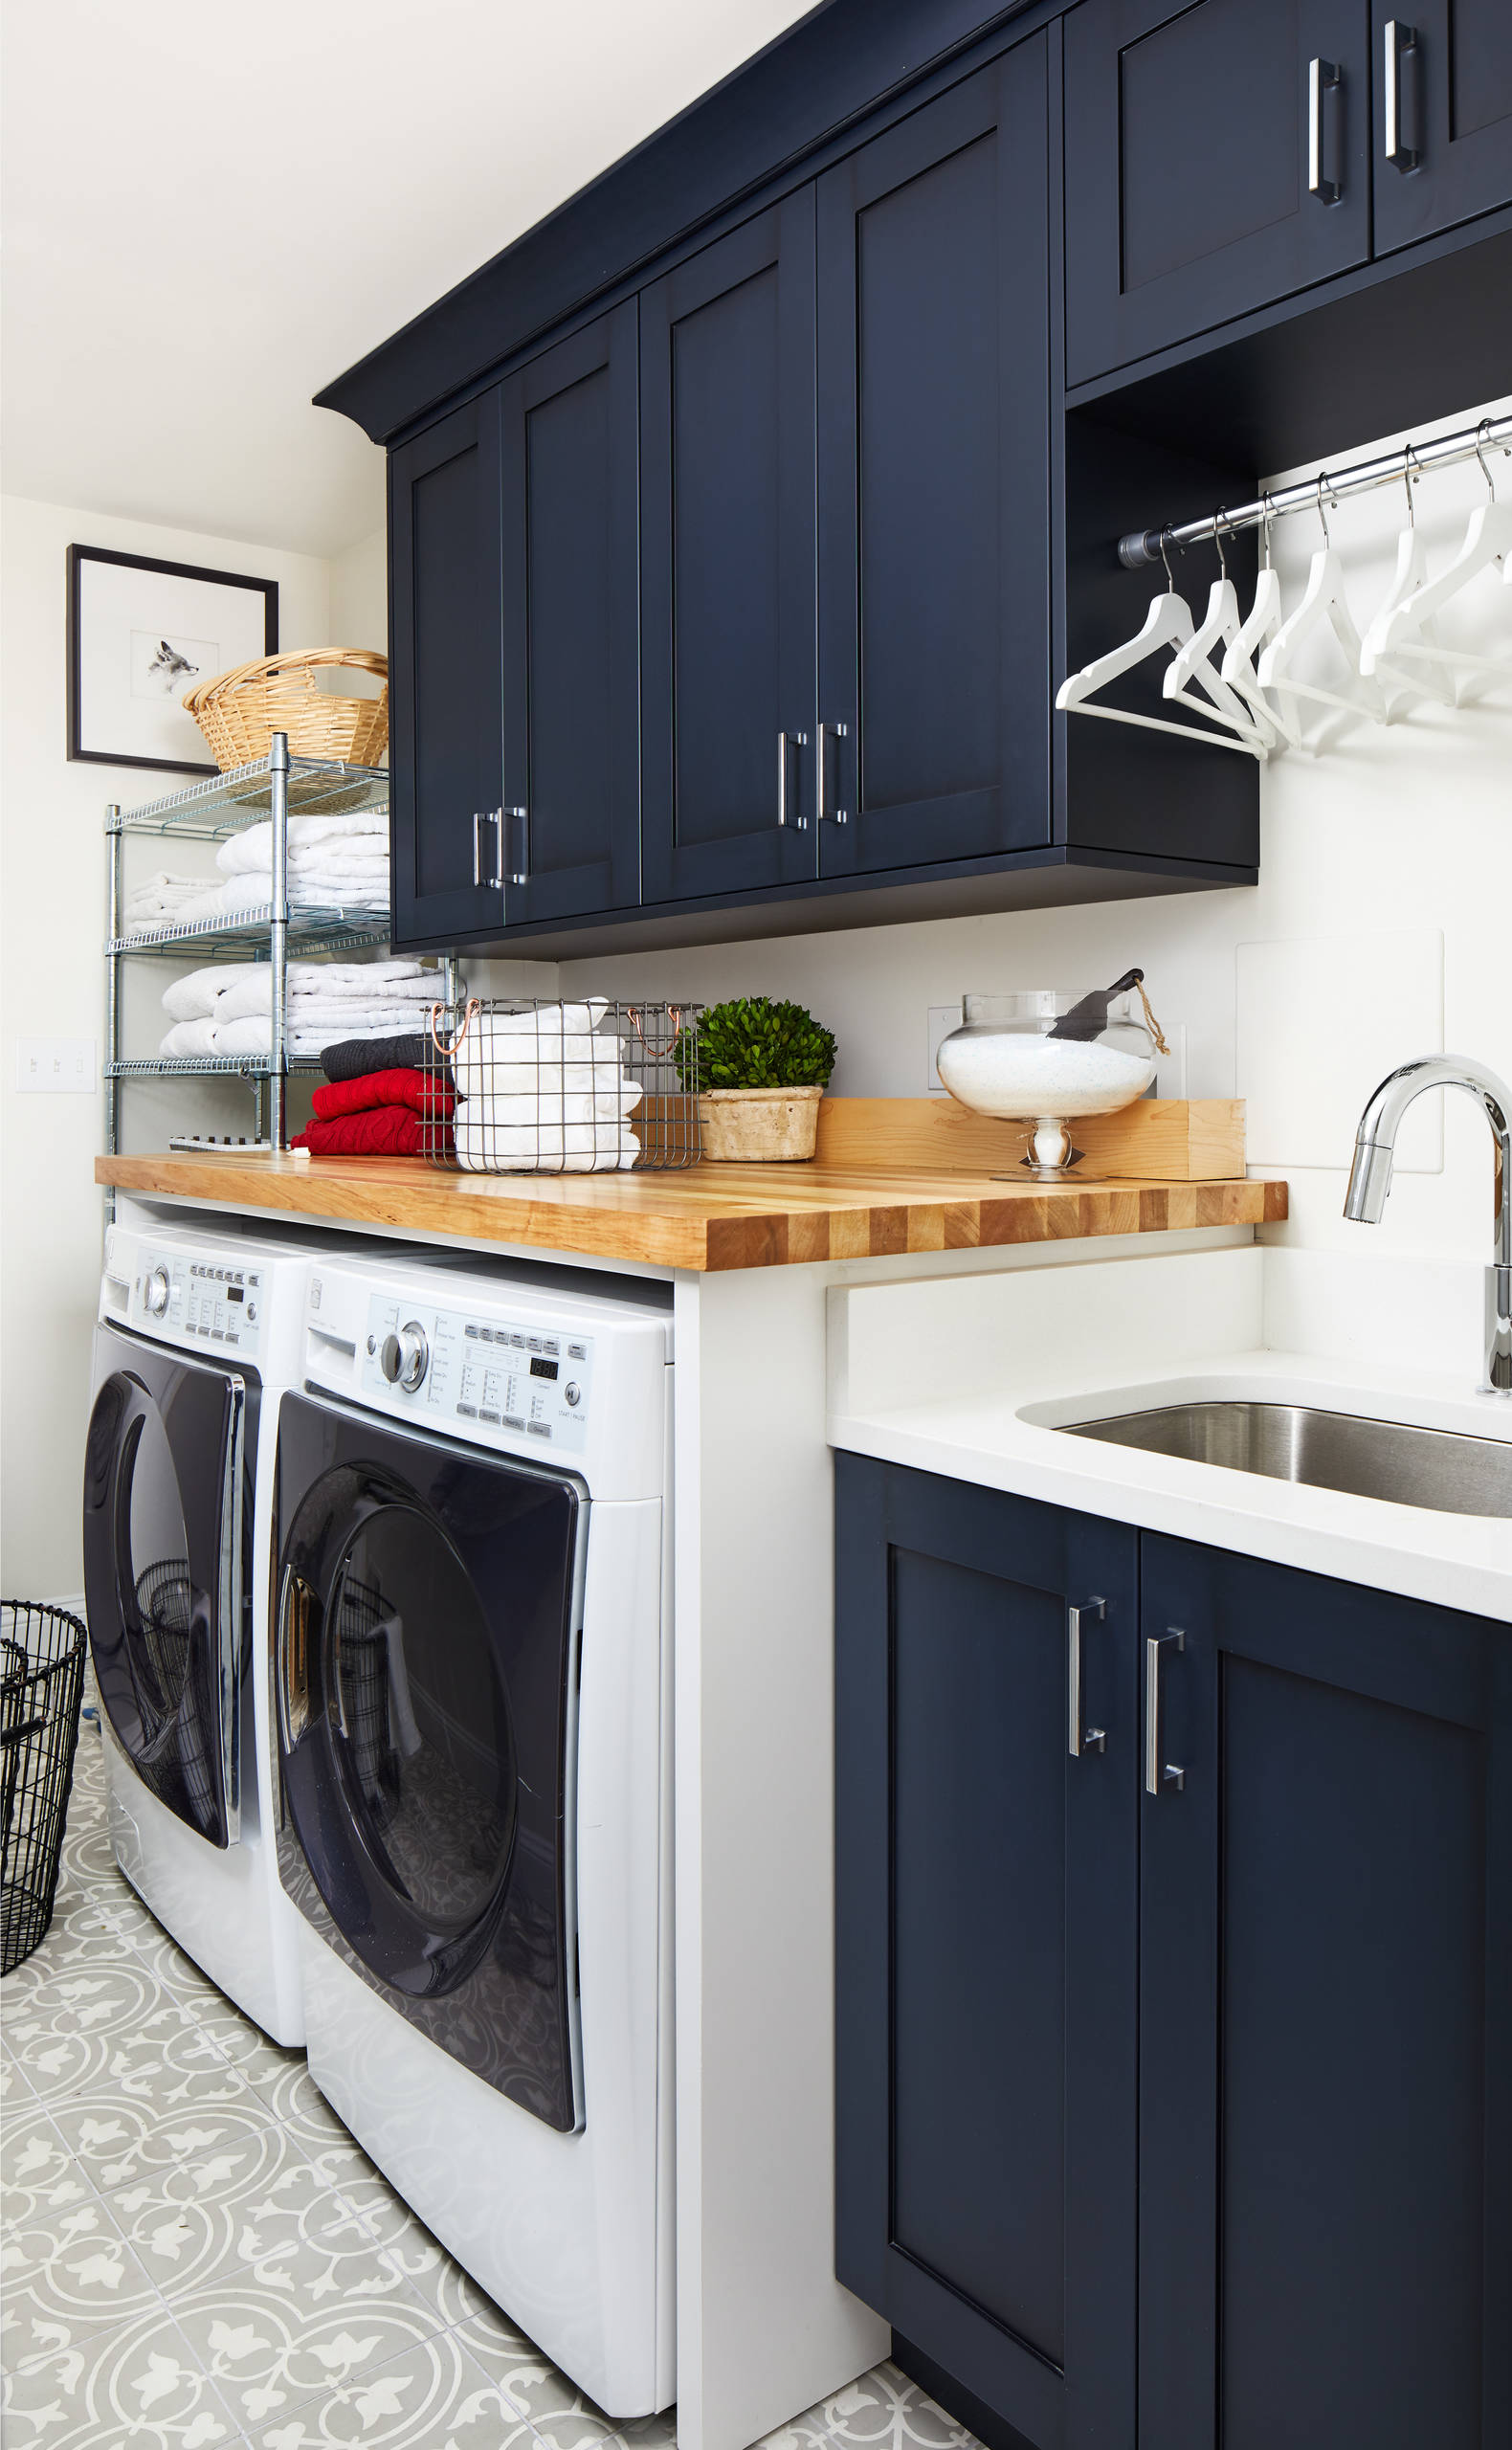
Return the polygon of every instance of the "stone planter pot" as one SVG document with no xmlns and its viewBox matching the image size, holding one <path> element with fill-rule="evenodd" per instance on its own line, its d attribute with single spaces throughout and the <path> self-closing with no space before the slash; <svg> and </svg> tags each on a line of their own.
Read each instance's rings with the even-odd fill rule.
<svg viewBox="0 0 1512 2450">
<path fill-rule="evenodd" d="M 767 1163 L 810 1160 L 814 1156 L 818 1108 L 824 1090 L 818 1086 L 791 1088 L 754 1088 L 710 1091 L 699 1095 L 702 1158 L 712 1161 Z"/>
</svg>

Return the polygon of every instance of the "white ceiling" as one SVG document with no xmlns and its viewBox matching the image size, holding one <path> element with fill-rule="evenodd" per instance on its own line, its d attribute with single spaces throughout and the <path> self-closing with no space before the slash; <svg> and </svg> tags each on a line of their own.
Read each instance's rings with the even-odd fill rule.
<svg viewBox="0 0 1512 2450">
<path fill-rule="evenodd" d="M 16 494 L 330 557 L 382 522 L 382 456 L 349 421 L 309 406 L 311 394 L 796 19 L 812 0 L 206 0 L 165 8 L 105 0 L 4 0 L 4 487 Z"/>
</svg>

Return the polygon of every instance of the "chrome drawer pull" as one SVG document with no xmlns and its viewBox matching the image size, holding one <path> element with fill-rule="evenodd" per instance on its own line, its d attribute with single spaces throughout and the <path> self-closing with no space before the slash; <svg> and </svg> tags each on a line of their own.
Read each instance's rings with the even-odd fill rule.
<svg viewBox="0 0 1512 2450">
<path fill-rule="evenodd" d="M 1072 1757 L 1079 1758 L 1085 1752 L 1106 1750 L 1105 1729 L 1082 1726 L 1081 1681 L 1081 1637 L 1083 1619 L 1090 1622 L 1105 1620 L 1105 1601 L 1100 1597 L 1093 1597 L 1078 1605 L 1067 1605 L 1068 1709 L 1068 1748 Z"/>
<path fill-rule="evenodd" d="M 1162 1654 L 1171 1648 L 1179 1655 L 1185 1650 L 1185 1633 L 1172 1627 L 1163 1637 L 1146 1636 L 1145 1749 L 1145 1792 L 1155 1797 L 1166 1788 L 1184 1789 L 1185 1769 L 1163 1760 L 1162 1688 Z"/>
</svg>

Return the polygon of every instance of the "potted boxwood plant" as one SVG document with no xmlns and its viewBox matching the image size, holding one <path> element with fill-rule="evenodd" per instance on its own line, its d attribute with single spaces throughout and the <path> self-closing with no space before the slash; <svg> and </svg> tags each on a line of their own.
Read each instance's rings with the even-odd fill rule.
<svg viewBox="0 0 1512 2450">
<path fill-rule="evenodd" d="M 696 1047 L 678 1055 L 683 1089 L 698 1096 L 703 1157 L 719 1161 L 763 1162 L 806 1160 L 814 1154 L 818 1104 L 832 1074 L 835 1057 L 834 1036 L 797 1003 L 756 997 L 730 999 L 706 1009 L 700 1019 Z"/>
</svg>

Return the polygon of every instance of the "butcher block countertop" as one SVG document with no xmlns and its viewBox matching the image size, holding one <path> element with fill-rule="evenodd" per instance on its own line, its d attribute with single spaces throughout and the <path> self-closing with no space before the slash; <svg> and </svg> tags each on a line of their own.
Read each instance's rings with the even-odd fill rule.
<svg viewBox="0 0 1512 2450">
<path fill-rule="evenodd" d="M 1014 1170 L 1021 1140 L 1010 1125 L 988 1125 L 993 1145 L 983 1147 L 977 1119 L 935 1111 L 935 1102 L 835 1100 L 821 1132 L 819 1159 L 801 1165 L 700 1165 L 663 1172 L 551 1176 L 471 1176 L 403 1158 L 323 1159 L 240 1148 L 98 1158 L 96 1180 L 142 1197 L 167 1197 L 429 1237 L 440 1236 L 702 1272 L 1279 1221 L 1288 1214 L 1285 1183 L 1242 1179 L 1242 1154 L 1229 1178 L 1114 1174 L 1062 1184 L 993 1177 L 991 1163 Z M 1204 1110 L 1182 1106 L 1177 1166 L 1209 1164 L 1185 1120 Z M 1173 1132 L 1177 1108 L 1165 1102 L 1165 1125 Z M 1142 1139 L 1156 1126 L 1142 1117 Z M 1123 1118 L 1097 1118 L 1104 1129 Z"/>
</svg>

